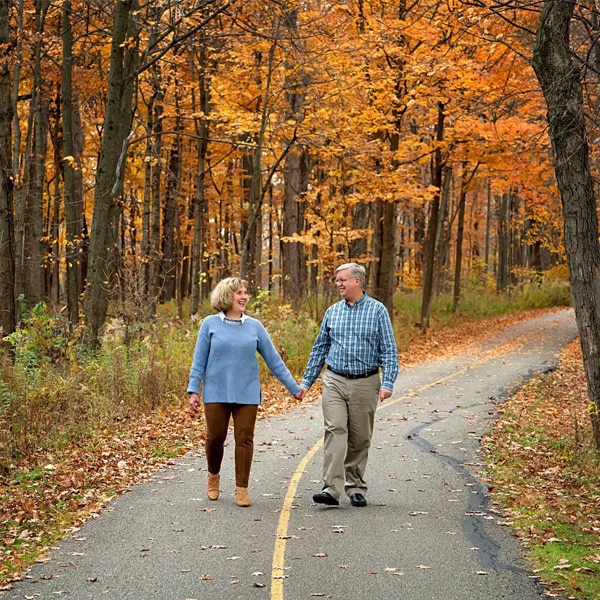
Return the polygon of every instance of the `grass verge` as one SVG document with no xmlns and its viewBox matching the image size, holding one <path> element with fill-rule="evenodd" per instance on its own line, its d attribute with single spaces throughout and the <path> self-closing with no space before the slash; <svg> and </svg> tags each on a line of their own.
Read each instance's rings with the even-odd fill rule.
<svg viewBox="0 0 600 600">
<path fill-rule="evenodd" d="M 565 352 L 557 370 L 530 381 L 500 408 L 501 415 L 484 441 L 494 500 L 502 509 L 509 524 L 519 536 L 528 550 L 535 573 L 559 595 L 570 599 L 589 600 L 600 599 L 600 454 L 594 448 L 588 411 L 589 405 L 579 343 L 575 341 Z"/>
</svg>

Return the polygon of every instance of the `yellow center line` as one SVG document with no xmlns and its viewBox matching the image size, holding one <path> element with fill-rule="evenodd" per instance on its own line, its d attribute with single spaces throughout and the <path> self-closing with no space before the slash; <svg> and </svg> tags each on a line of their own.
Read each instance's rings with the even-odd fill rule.
<svg viewBox="0 0 600 600">
<path fill-rule="evenodd" d="M 283 599 L 283 587 L 285 564 L 285 553 L 289 519 L 298 485 L 303 474 L 306 466 L 323 443 L 322 437 L 308 452 L 298 466 L 290 482 L 284 501 L 280 515 L 277 530 L 272 565 L 272 572 L 271 599 Z"/>
<path fill-rule="evenodd" d="M 294 500 L 300 480 L 308 463 L 323 444 L 322 437 L 308 452 L 299 464 L 291 480 L 282 506 L 277 529 L 272 564 L 271 587 L 271 600 L 283 600 L 283 584 L 285 577 L 285 553 L 288 536 L 288 525 Z M 515 349 L 514 339 L 513 343 L 505 344 L 504 348 L 497 349 L 493 351 L 462 369 L 420 387 L 392 400 L 388 400 L 378 405 L 378 410 L 382 410 L 414 396 L 430 388 L 461 375 L 470 370 Z"/>
</svg>

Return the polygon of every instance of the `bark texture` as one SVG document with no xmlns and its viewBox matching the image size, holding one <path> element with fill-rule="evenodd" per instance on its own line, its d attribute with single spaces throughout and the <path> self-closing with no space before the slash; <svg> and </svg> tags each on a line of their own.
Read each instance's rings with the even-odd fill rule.
<svg viewBox="0 0 600 600">
<path fill-rule="evenodd" d="M 13 106 L 11 100 L 11 91 L 8 55 L 10 51 L 9 44 L 9 29 L 8 14 L 10 1 L 6 0 L 0 0 L 0 338 L 14 331 L 16 326 L 15 317 L 15 296 L 14 291 L 15 277 L 14 266 L 15 262 L 14 249 L 13 206 L 13 176 L 11 151 L 12 147 L 11 122 L 13 117 Z"/>
<path fill-rule="evenodd" d="M 121 176 L 119 169 L 124 158 L 125 142 L 130 131 L 132 108 L 133 89 L 132 80 L 128 77 L 135 68 L 136 49 L 125 43 L 126 39 L 137 40 L 135 18 L 138 5 L 137 0 L 119 1 L 115 6 L 114 23 L 106 108 L 101 149 L 96 175 L 92 227 L 90 237 L 88 279 L 84 303 L 89 346 L 96 346 L 99 341 L 100 330 L 105 320 L 108 308 L 110 290 L 113 284 L 117 246 L 116 234 L 121 210 L 119 198 Z"/>
<path fill-rule="evenodd" d="M 589 161 L 589 151 L 587 142 L 583 94 L 579 70 L 574 62 L 570 47 L 570 26 L 575 3 L 571 1 L 551 0 L 545 2 L 540 19 L 533 54 L 533 66 L 543 91 L 548 108 L 549 131 L 552 143 L 554 166 L 563 208 L 565 244 L 569 269 L 572 296 L 581 343 L 590 401 L 590 412 L 596 446 L 600 447 L 600 249 L 598 241 L 597 207 Z"/>
</svg>

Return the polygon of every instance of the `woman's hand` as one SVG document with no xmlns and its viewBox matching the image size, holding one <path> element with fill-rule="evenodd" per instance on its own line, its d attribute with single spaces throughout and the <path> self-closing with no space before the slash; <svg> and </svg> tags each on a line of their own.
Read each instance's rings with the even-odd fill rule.
<svg viewBox="0 0 600 600">
<path fill-rule="evenodd" d="M 192 393 L 190 394 L 189 395 L 189 404 L 190 408 L 193 412 L 197 412 L 199 410 L 201 401 L 200 400 L 199 395 L 196 393 Z"/>
</svg>

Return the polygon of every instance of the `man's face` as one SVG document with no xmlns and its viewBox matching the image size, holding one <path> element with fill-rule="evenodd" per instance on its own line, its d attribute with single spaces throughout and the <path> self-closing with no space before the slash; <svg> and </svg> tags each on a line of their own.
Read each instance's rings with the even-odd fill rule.
<svg viewBox="0 0 600 600">
<path fill-rule="evenodd" d="M 342 298 L 352 302 L 362 295 L 362 290 L 360 286 L 360 282 L 358 277 L 350 277 L 348 268 L 343 270 L 337 271 L 335 279 L 335 283 Z"/>
</svg>

